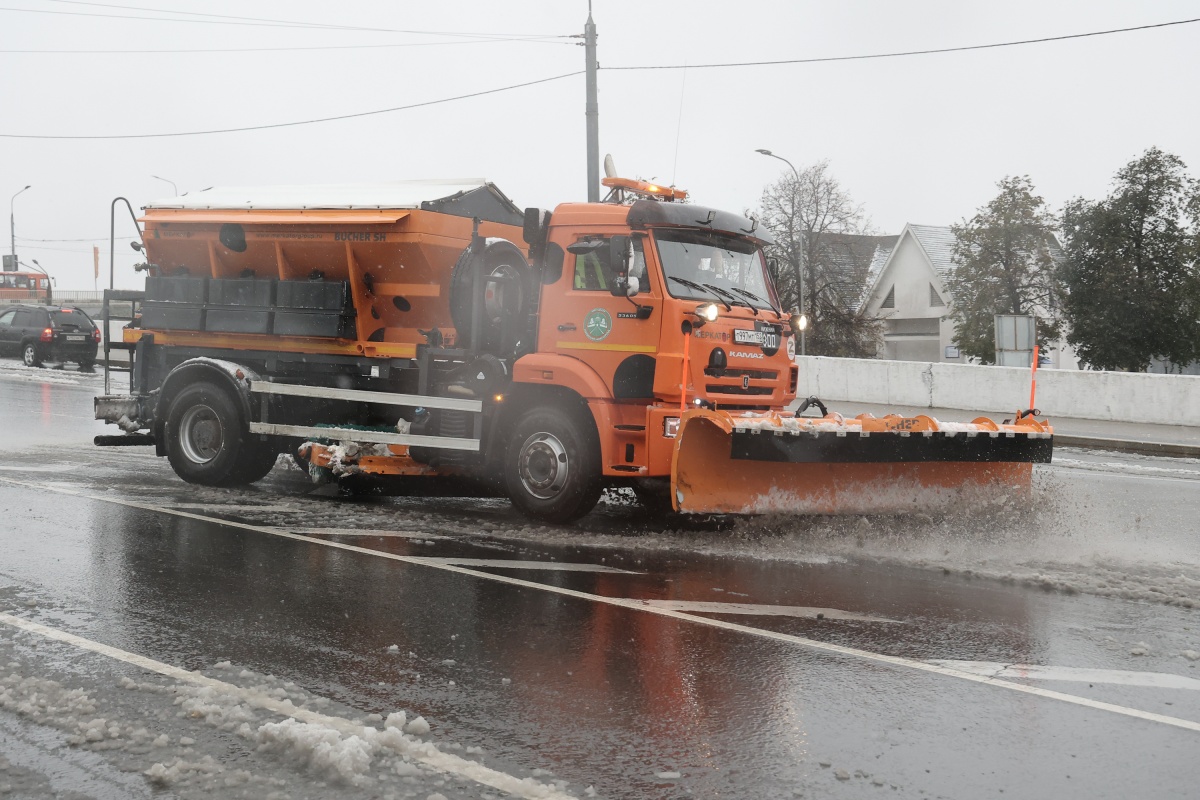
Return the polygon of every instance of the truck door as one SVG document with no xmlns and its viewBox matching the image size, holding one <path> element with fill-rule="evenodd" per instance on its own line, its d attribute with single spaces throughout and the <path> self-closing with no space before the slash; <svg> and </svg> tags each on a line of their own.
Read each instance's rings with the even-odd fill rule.
<svg viewBox="0 0 1200 800">
<path fill-rule="evenodd" d="M 562 274 L 556 282 L 544 288 L 541 310 L 540 349 L 583 360 L 596 371 L 618 399 L 645 399 L 652 396 L 655 359 L 659 335 L 661 296 L 658 287 L 652 285 L 646 264 L 644 236 L 584 236 L 565 231 L 556 243 L 566 252 Z M 639 293 L 630 299 L 624 291 L 629 278 L 637 278 Z M 613 257 L 613 243 L 625 253 Z"/>
</svg>

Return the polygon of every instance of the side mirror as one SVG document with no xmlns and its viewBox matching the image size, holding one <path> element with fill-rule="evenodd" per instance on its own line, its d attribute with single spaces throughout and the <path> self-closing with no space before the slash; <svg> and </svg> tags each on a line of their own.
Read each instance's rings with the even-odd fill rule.
<svg viewBox="0 0 1200 800">
<path fill-rule="evenodd" d="M 621 274 L 625 272 L 628 264 L 631 239 L 627 236 L 613 236 L 610 240 L 610 248 L 609 255 L 610 265 L 614 274 Z"/>
<path fill-rule="evenodd" d="M 531 208 L 524 209 L 523 224 L 523 238 L 526 243 L 536 247 L 544 243 L 549 220 L 550 212 L 540 208 Z"/>
<path fill-rule="evenodd" d="M 612 283 L 611 293 L 615 296 L 629 296 L 627 278 L 631 241 L 629 236 L 613 236 L 608 240 L 609 246 L 607 265 L 607 271 Z"/>
</svg>

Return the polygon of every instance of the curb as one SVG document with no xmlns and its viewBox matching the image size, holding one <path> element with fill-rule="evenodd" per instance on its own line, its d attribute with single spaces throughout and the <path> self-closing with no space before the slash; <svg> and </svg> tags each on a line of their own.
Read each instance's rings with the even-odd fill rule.
<svg viewBox="0 0 1200 800">
<path fill-rule="evenodd" d="M 1053 439 L 1056 446 L 1138 453 L 1147 455 L 1191 458 L 1200 458 L 1200 445 L 1179 444 L 1081 436 L 1062 435 L 1055 433 Z"/>
</svg>

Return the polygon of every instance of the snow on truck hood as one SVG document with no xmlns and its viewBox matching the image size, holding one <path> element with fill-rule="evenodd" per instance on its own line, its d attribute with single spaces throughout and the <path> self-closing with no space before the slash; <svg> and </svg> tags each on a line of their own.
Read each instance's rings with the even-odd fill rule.
<svg viewBox="0 0 1200 800">
<path fill-rule="evenodd" d="M 492 184 L 484 179 L 443 179 L 402 181 L 385 183 L 275 186 L 215 187 L 173 198 L 160 199 L 147 204 L 145 209 L 233 209 L 246 210 L 263 209 L 286 210 L 325 209 L 419 209 L 425 204 L 454 197 L 484 188 L 508 202 L 507 198 Z"/>
</svg>

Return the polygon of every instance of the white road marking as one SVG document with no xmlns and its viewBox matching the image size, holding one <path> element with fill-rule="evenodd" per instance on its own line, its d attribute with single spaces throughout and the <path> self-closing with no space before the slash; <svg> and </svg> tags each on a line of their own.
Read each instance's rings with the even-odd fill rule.
<svg viewBox="0 0 1200 800">
<path fill-rule="evenodd" d="M 445 536 L 414 531 L 374 529 L 326 528 L 298 528 L 278 526 L 267 526 L 276 531 L 289 531 L 310 536 L 379 537 L 407 538 L 433 540 L 445 540 Z"/>
<path fill-rule="evenodd" d="M 825 619 L 876 622 L 904 624 L 902 621 L 844 611 L 837 609 L 793 606 L 673 600 L 644 600 L 642 602 L 652 607 L 684 612 L 762 616 L 783 616 L 812 619 L 817 619 L 819 615 Z"/>
<path fill-rule="evenodd" d="M 88 639 L 25 619 L 0 612 L 0 623 L 24 631 L 90 651 L 178 681 L 196 686 L 212 688 L 235 697 L 249 705 L 286 717 L 331 728 L 344 735 L 361 735 L 364 725 L 347 719 L 322 714 L 252 689 L 248 689 Z M 532 779 L 522 779 L 487 767 L 479 763 L 444 752 L 421 740 L 412 740 L 412 746 L 403 754 L 441 772 L 463 777 L 518 797 L 534 799 L 575 800 L 573 797 Z"/>
<path fill-rule="evenodd" d="M 246 504 L 200 503 L 188 503 L 162 502 L 165 507 L 188 510 L 209 510 L 220 513 L 254 512 L 259 511 L 277 513 L 281 512 L 288 513 L 304 513 L 306 509 L 301 509 L 294 505 Z"/>
<path fill-rule="evenodd" d="M 628 574 L 633 575 L 642 573 L 601 565 L 582 563 L 497 559 L 440 557 L 420 557 L 413 557 L 416 562 L 432 565 L 452 565 L 482 567 L 502 569 L 515 569 Z"/>
<path fill-rule="evenodd" d="M 1200 722 L 1174 717 L 1018 683 L 905 657 L 893 656 L 775 631 L 760 629 L 725 621 L 652 606 L 641 600 L 603 596 L 502 575 L 497 575 L 454 565 L 424 562 L 419 558 L 372 550 L 352 545 L 312 538 L 245 523 L 228 521 L 177 510 L 116 498 L 91 495 L 76 490 L 46 487 L 0 476 L 0 482 L 35 490 L 51 491 L 90 500 L 110 503 L 152 512 L 168 514 L 238 529 L 261 533 L 409 564 L 416 564 L 476 578 L 638 611 L 804 647 L 810 649 L 962 680 L 1066 703 L 1193 731 L 1200 732 Z"/>
<path fill-rule="evenodd" d="M 1007 664 L 991 662 L 944 660 L 932 660 L 928 662 L 976 674 L 1004 678 L 1022 678 L 1036 680 L 1111 684 L 1168 689 L 1200 690 L 1200 680 L 1176 674 L 1120 670 L 1022 664 Z"/>
</svg>

